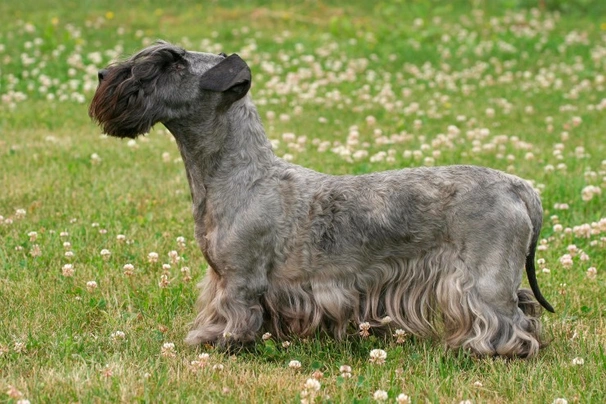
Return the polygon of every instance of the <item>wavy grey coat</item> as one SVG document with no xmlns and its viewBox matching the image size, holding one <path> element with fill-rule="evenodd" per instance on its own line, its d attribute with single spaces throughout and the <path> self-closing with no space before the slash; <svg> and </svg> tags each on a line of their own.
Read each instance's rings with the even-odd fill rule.
<svg viewBox="0 0 606 404">
<path fill-rule="evenodd" d="M 542 222 L 540 198 L 526 180 L 487 168 L 466 166 L 406 169 L 356 176 L 330 176 L 286 162 L 275 156 L 248 92 L 251 82 L 250 70 L 240 57 L 192 52 L 161 42 L 99 72 L 100 83 L 88 112 L 110 136 L 133 138 L 148 131 L 156 122 L 162 122 L 175 137 L 184 162 L 192 195 L 196 237 L 209 265 L 200 289 L 198 315 L 186 340 L 190 344 L 250 342 L 264 329 L 283 339 L 291 334 L 307 336 L 324 329 L 340 339 L 363 321 L 377 328 L 400 328 L 420 336 L 443 335 L 447 346 L 464 348 L 481 355 L 533 356 L 540 348 L 539 306 L 529 290 L 519 289 L 525 263 L 533 293 L 545 308 L 553 310 L 540 294 L 534 272 L 534 252 Z M 387 327 L 383 320 L 387 315 L 393 320 Z"/>
</svg>

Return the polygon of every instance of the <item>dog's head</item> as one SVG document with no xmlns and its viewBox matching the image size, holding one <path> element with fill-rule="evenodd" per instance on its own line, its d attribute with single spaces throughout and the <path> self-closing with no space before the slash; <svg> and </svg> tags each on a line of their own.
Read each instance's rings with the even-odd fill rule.
<svg viewBox="0 0 606 404">
<path fill-rule="evenodd" d="M 251 72 L 245 62 L 236 54 L 231 55 L 190 52 L 164 42 L 160 42 L 143 50 L 126 60 L 109 66 L 105 69 L 99 71 L 99 84 L 89 108 L 89 115 L 101 126 L 105 133 L 112 136 L 134 138 L 149 131 L 155 123 L 187 118 L 189 114 L 200 114 L 201 107 L 210 115 L 226 109 L 239 99 L 245 96 L 251 86 Z"/>
</svg>

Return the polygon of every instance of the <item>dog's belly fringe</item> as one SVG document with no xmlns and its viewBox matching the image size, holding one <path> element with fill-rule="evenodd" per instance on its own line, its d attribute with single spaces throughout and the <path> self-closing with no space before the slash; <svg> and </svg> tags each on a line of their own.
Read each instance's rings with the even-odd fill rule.
<svg viewBox="0 0 606 404">
<path fill-rule="evenodd" d="M 441 311 L 437 304 L 436 290 L 456 291 L 447 300 L 455 311 L 461 304 L 460 300 L 465 292 L 474 286 L 466 266 L 455 251 L 445 250 L 410 259 L 395 258 L 357 270 L 341 271 L 329 278 L 323 270 L 307 281 L 291 281 L 279 279 L 279 271 L 269 283 L 269 288 L 261 301 L 267 315 L 265 327 L 279 338 L 286 338 L 290 335 L 308 336 L 319 330 L 327 332 L 338 339 L 357 333 L 359 323 L 369 322 L 376 333 L 399 328 L 418 336 L 428 337 L 440 335 Z M 468 331 L 471 326 L 471 319 L 465 324 L 458 324 Z M 386 325 L 384 319 L 388 315 L 392 321 Z"/>
</svg>

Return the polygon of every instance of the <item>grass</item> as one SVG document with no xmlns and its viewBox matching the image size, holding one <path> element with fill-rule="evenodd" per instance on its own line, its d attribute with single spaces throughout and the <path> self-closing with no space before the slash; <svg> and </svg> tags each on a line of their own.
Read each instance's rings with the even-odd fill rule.
<svg viewBox="0 0 606 404">
<path fill-rule="evenodd" d="M 606 20 L 600 19 L 601 2 L 544 2 L 518 1 L 483 1 L 303 2 L 269 5 L 257 0 L 234 4 L 222 0 L 201 6 L 188 1 L 96 2 L 3 2 L 0 6 L 0 342 L 0 401 L 46 402 L 296 402 L 313 372 L 323 372 L 315 402 L 372 402 L 376 390 L 385 390 L 391 402 L 403 392 L 414 402 L 553 402 L 560 397 L 570 402 L 605 402 L 606 375 L 605 266 L 606 260 L 606 132 Z M 307 340 L 293 339 L 286 349 L 277 340 L 259 341 L 254 350 L 236 355 L 214 351 L 211 347 L 187 348 L 182 341 L 194 316 L 195 286 L 207 266 L 193 239 L 189 192 L 182 165 L 173 139 L 160 124 L 148 137 L 129 143 L 103 137 L 87 117 L 87 103 L 95 89 L 97 69 L 146 45 L 159 37 L 195 50 L 241 54 L 252 67 L 254 84 L 252 92 L 277 154 L 302 165 L 333 174 L 358 173 L 423 165 L 476 164 L 509 171 L 532 181 L 541 192 L 545 211 L 539 283 L 558 313 L 544 315 L 545 332 L 552 344 L 531 360 L 474 359 L 461 352 L 445 351 L 440 341 L 373 337 L 337 342 L 320 336 Z M 369 364 L 369 351 L 379 348 L 388 352 L 384 365 Z M 177 251 L 181 261 L 163 269 L 171 251 Z M 192 365 L 204 351 L 210 355 L 207 366 Z M 339 366 L 351 365 L 352 378 L 341 377 Z M 148 253 L 159 253 L 158 263 L 149 262 Z M 133 275 L 125 274 L 124 264 L 133 264 Z M 302 363 L 298 370 L 288 366 L 292 359 Z M 169 285 L 159 287 L 163 273 Z"/>
</svg>

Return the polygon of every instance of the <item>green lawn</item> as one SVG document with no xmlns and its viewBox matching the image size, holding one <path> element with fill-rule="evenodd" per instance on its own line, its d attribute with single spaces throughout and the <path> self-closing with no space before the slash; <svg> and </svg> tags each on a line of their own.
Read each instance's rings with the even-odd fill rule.
<svg viewBox="0 0 606 404">
<path fill-rule="evenodd" d="M 404 393 L 414 402 L 458 403 L 559 402 L 601 403 L 606 401 L 606 55 L 606 4 L 599 0 L 407 1 L 301 1 L 272 5 L 262 1 L 197 1 L 4 1 L 0 3 L 0 402 L 279 402 L 374 402 L 385 390 L 391 403 Z M 179 154 L 170 134 L 160 124 L 146 137 L 129 142 L 106 138 L 88 118 L 87 108 L 97 83 L 96 70 L 149 44 L 160 37 L 194 51 L 239 53 L 253 69 L 253 96 L 277 154 L 296 163 L 331 174 L 359 173 L 425 165 L 476 164 L 507 171 L 530 180 L 541 193 L 546 216 L 538 258 L 540 287 L 557 312 L 542 315 L 550 345 L 532 360 L 476 359 L 463 352 L 446 351 L 440 340 L 353 337 L 341 343 L 324 337 L 290 341 L 260 340 L 253 351 L 233 355 L 207 347 L 191 348 L 182 343 L 195 314 L 196 285 L 207 267 L 193 237 L 189 190 Z M 369 352 L 375 348 L 387 351 L 385 365 L 369 363 Z M 321 384 L 317 392 L 307 380 L 315 376 Z M 339 371 L 344 364 L 351 367 L 351 378 Z"/>
</svg>

